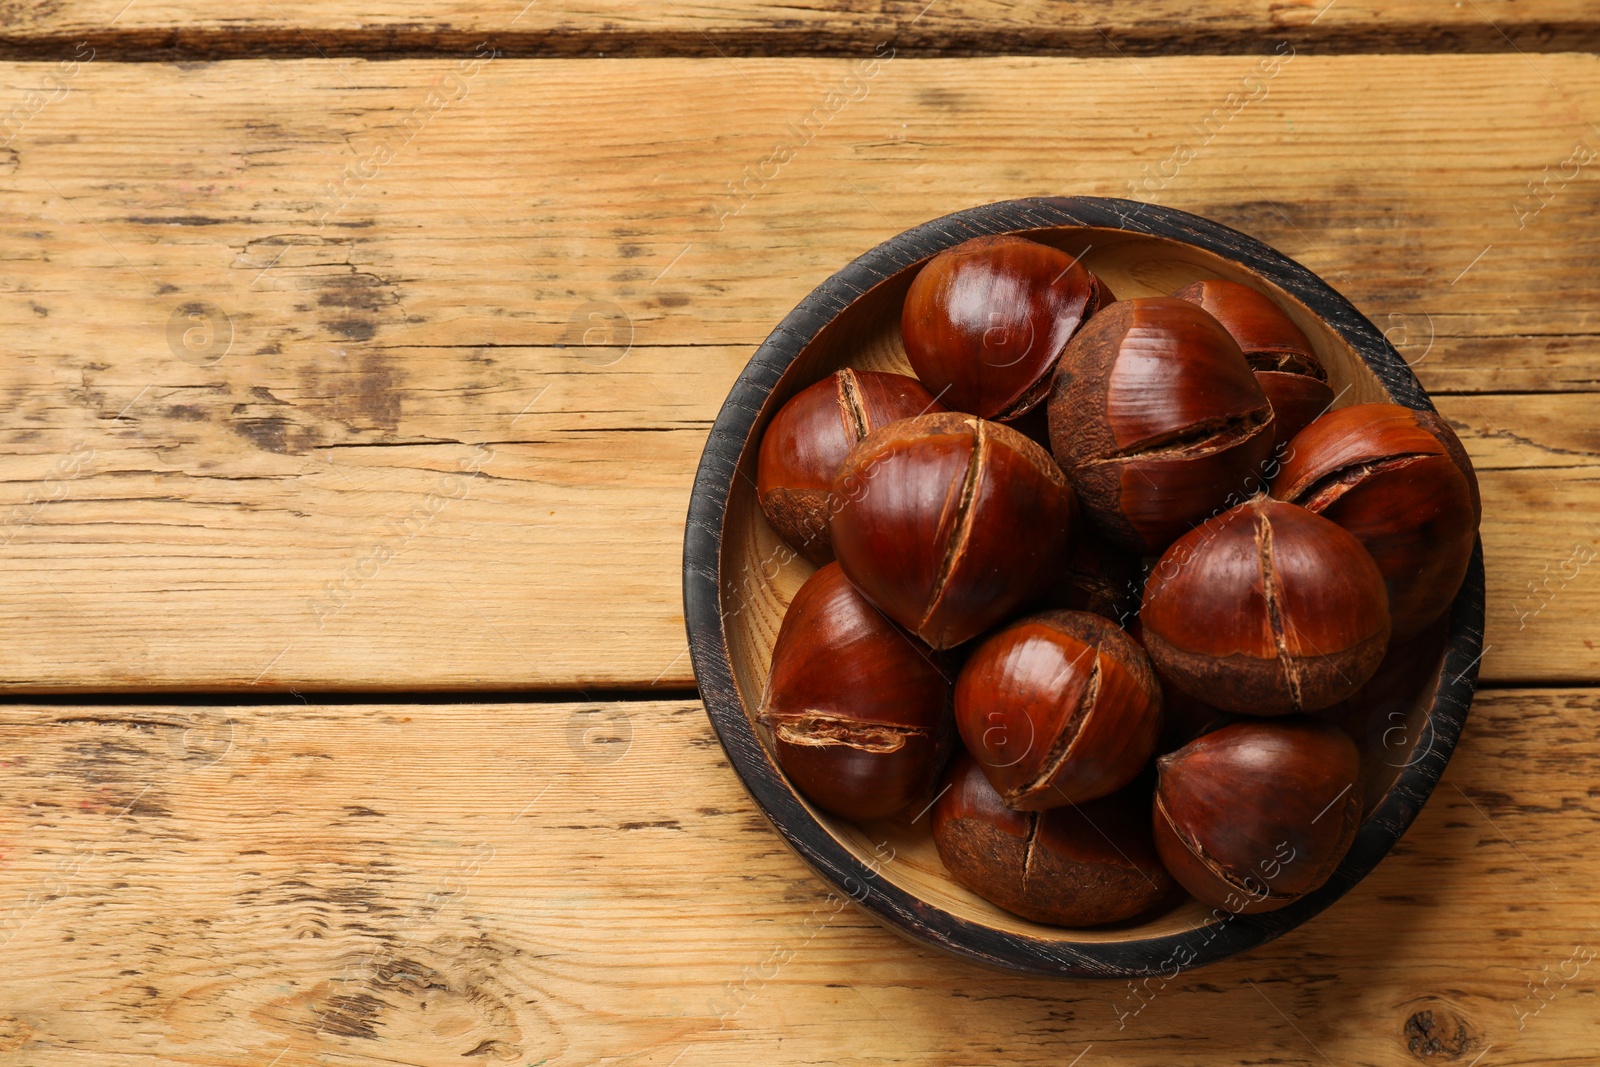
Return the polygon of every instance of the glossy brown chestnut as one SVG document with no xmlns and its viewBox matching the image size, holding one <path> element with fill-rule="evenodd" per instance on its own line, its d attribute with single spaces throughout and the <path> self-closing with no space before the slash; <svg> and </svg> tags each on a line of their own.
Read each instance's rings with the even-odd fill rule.
<svg viewBox="0 0 1600 1067">
<path fill-rule="evenodd" d="M 840 503 L 831 523 L 832 544 L 845 573 L 870 602 L 935 648 L 948 648 L 971 638 L 1048 592 L 1069 549 L 1076 512 L 1075 496 L 1045 449 L 1010 428 L 967 415 L 948 413 L 917 416 L 877 430 L 853 448 L 835 481 L 833 490 Z"/>
<path fill-rule="evenodd" d="M 958 677 L 955 693 L 955 722 L 965 745 L 1008 807 L 1020 810 L 1042 810 L 1105 796 L 1132 782 L 1153 753 L 1161 728 L 1161 689 L 1144 651 L 1120 627 L 1101 616 L 1078 611 L 1049 611 L 1024 618 L 987 637 L 969 656 Z"/>
<path fill-rule="evenodd" d="M 1050 376 L 1066 345 L 1080 325 L 1113 299 L 1108 289 L 1074 257 L 1056 248 L 1020 237 L 1000 236 L 974 238 L 934 256 L 914 278 L 902 308 L 902 336 L 907 356 L 917 376 L 949 408 L 1000 421 L 1011 421 L 1039 405 L 1049 392 Z"/>
<path fill-rule="evenodd" d="M 1370 678 L 1383 658 L 1390 631 L 1386 592 L 1378 568 L 1359 541 L 1337 525 L 1299 507 L 1261 496 L 1209 520 L 1173 544 L 1150 571 L 1139 615 L 1145 647 L 1161 675 L 1186 692 L 1223 710 L 1262 715 L 1318 710 L 1348 697 Z"/>
<path fill-rule="evenodd" d="M 1196 304 L 1173 298 L 1142 298 L 1117 302 L 1095 316 L 1070 342 L 1057 370 L 1048 413 L 1052 449 L 1098 531 L 1110 541 L 1142 555 L 1155 555 L 1199 521 L 1246 496 L 1246 486 L 1272 454 L 1272 409 L 1237 345 L 1220 324 Z"/>
<path fill-rule="evenodd" d="M 1239 345 L 1274 410 L 1274 450 L 1280 450 L 1287 441 L 1332 405 L 1336 394 L 1328 383 L 1328 375 L 1307 336 L 1272 299 L 1247 285 L 1218 279 L 1192 282 L 1171 295 L 1196 303 L 1218 320 Z"/>
<path fill-rule="evenodd" d="M 1125 627 L 1136 617 L 1143 583 L 1143 570 L 1138 558 L 1125 551 L 1110 545 L 1081 526 L 1076 534 L 1065 565 L 1048 600 L 1048 606 L 1079 611 L 1090 611 L 1113 620 Z"/>
<path fill-rule="evenodd" d="M 1163 864 L 1184 888 L 1205 904 L 1234 913 L 1260 913 L 1282 907 L 1323 886 L 1349 850 L 1360 822 L 1359 756 L 1353 741 L 1337 727 L 1314 719 L 1294 718 L 1241 722 L 1207 733 L 1178 751 L 1159 758 L 1153 818 L 1155 842 Z"/>
<path fill-rule="evenodd" d="M 798 789 L 821 808 L 852 819 L 867 820 L 891 817 L 927 795 L 954 742 L 949 710 L 951 685 L 936 654 L 893 624 L 859 595 L 836 564 L 828 564 L 806 581 L 789 606 L 777 636 L 758 721 L 770 729 L 777 761 Z"/>
<path fill-rule="evenodd" d="M 759 503 L 770 524 L 789 545 L 812 562 L 822 564 L 834 558 L 827 526 L 833 509 L 832 482 L 850 449 L 866 434 L 893 421 L 920 414 L 945 410 L 917 380 L 904 375 L 846 369 L 831 375 L 796 394 L 776 413 L 763 436 L 758 456 L 757 487 Z"/>
<path fill-rule="evenodd" d="M 1272 487 L 1272 495 L 1326 517 L 1352 533 L 1372 555 L 1387 584 L 1395 639 L 1402 641 L 1418 634 L 1450 606 L 1465 576 L 1476 540 L 1481 508 L 1475 474 L 1457 437 L 1436 413 L 1389 404 L 1362 404 L 1339 409 L 1319 418 L 1293 439 Z"/>
<path fill-rule="evenodd" d="M 934 842 L 945 865 L 957 881 L 994 904 L 1031 921 L 1064 926 L 1093 926 L 1127 919 L 1159 903 L 1174 888 L 1171 877 L 1159 862 L 1149 830 L 1149 785 L 1145 783 L 1104 798 L 1042 812 L 1019 812 L 1009 809 L 969 755 L 960 754 L 945 777 L 932 816 Z"/>
</svg>

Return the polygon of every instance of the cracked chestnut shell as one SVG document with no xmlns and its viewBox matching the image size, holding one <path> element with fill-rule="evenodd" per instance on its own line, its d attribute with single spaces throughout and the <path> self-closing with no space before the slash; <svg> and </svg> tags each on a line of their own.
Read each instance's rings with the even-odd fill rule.
<svg viewBox="0 0 1600 1067">
<path fill-rule="evenodd" d="M 1391 631 L 1383 578 L 1371 557 L 1355 537 L 1334 523 L 1297 506 L 1259 496 L 1204 523 L 1173 544 L 1150 571 L 1139 615 L 1145 647 L 1158 671 L 1184 692 L 1223 710 L 1264 716 L 1322 709 L 1350 696 L 1376 672 Z"/>
<path fill-rule="evenodd" d="M 1307 717 L 1241 722 L 1207 733 L 1178 751 L 1160 757 L 1152 820 L 1156 846 L 1163 864 L 1183 887 L 1204 903 L 1236 913 L 1259 913 L 1283 907 L 1324 885 L 1349 850 L 1360 822 L 1359 753 L 1350 738 L 1336 726 Z"/>
<path fill-rule="evenodd" d="M 946 649 L 970 639 L 1049 591 L 1069 548 L 1077 507 L 1072 489 L 1045 449 L 1008 427 L 964 414 L 944 413 L 906 419 L 871 433 L 850 452 L 833 485 L 840 505 L 831 522 L 831 539 L 841 567 L 867 599 L 934 648 Z"/>
<path fill-rule="evenodd" d="M 1225 280 L 1215 279 L 1193 282 L 1175 291 L 1172 296 L 1198 304 L 1216 319 L 1237 342 L 1274 411 L 1274 451 L 1279 451 L 1292 437 L 1331 406 L 1335 398 L 1328 376 L 1308 337 L 1272 299 L 1249 286 Z"/>
<path fill-rule="evenodd" d="M 1016 236 L 976 237 L 934 256 L 914 278 L 902 307 L 902 336 L 907 356 L 918 378 L 950 408 L 999 421 L 1012 421 L 1039 405 L 1049 393 L 1050 375 L 1070 338 L 1081 324 L 1114 299 L 1105 285 L 1072 256 L 1051 246 Z"/>
<path fill-rule="evenodd" d="M 968 657 L 955 687 L 955 718 L 962 740 L 1006 805 L 1016 810 L 1042 810 L 1105 796 L 1131 783 L 1153 754 L 1162 727 L 1162 701 L 1158 680 L 1139 644 L 1110 620 L 1087 612 L 1049 611 L 1018 620 L 985 639 Z"/>
<path fill-rule="evenodd" d="M 1321 417 L 1296 436 L 1272 487 L 1272 495 L 1330 519 L 1354 535 L 1374 558 L 1387 586 L 1395 641 L 1416 636 L 1450 607 L 1471 561 L 1482 508 L 1473 469 L 1456 435 L 1436 413 L 1390 404 L 1362 404 L 1339 409 Z"/>
<path fill-rule="evenodd" d="M 788 544 L 811 562 L 822 564 L 833 559 L 828 523 L 833 506 L 831 484 L 850 449 L 871 431 L 901 418 L 944 410 L 918 381 L 905 375 L 843 369 L 797 393 L 777 412 L 763 435 L 757 463 L 757 490 L 760 507 L 773 528 Z"/>
<path fill-rule="evenodd" d="M 836 563 L 819 569 L 798 591 L 780 626 L 758 720 L 770 729 L 777 761 L 798 789 L 820 807 L 853 820 L 891 818 L 928 793 L 954 742 L 949 713 L 951 683 L 934 653 L 888 620 L 857 593 Z"/>
<path fill-rule="evenodd" d="M 1248 481 L 1272 455 L 1273 411 L 1237 344 L 1216 320 L 1193 302 L 1171 298 L 1141 298 L 1117 302 L 1095 316 L 1071 341 L 1058 366 L 1049 407 L 1051 447 L 1097 530 L 1110 541 L 1142 555 L 1155 555 L 1201 520 L 1244 497 Z"/>
<path fill-rule="evenodd" d="M 932 814 L 933 837 L 943 863 L 957 881 L 1001 908 L 1035 922 L 1066 926 L 1092 926 L 1128 919 L 1161 902 L 1173 889 L 1172 878 L 1159 862 L 1150 833 L 1148 783 L 1100 799 L 1042 812 L 1016 812 L 1006 806 L 973 759 L 963 752 L 948 771 Z"/>
</svg>

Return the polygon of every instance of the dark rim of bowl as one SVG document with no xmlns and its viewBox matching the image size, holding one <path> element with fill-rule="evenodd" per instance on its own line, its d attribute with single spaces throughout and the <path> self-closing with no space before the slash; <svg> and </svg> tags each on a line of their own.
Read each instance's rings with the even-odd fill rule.
<svg viewBox="0 0 1600 1067">
<path fill-rule="evenodd" d="M 1367 363 L 1397 403 L 1424 411 L 1433 407 L 1410 368 L 1377 328 L 1347 300 L 1303 266 L 1244 233 L 1182 211 L 1127 200 L 1089 197 L 1041 197 L 993 203 L 953 213 L 899 234 L 859 257 L 818 286 L 774 330 L 742 371 L 711 430 L 692 490 L 684 543 L 684 596 L 689 648 L 702 699 L 729 761 L 764 814 L 793 850 L 834 887 L 887 926 L 926 944 L 984 964 L 1040 975 L 1111 978 L 1163 975 L 1218 961 L 1278 937 L 1329 907 L 1377 864 L 1412 823 L 1440 778 L 1466 721 L 1481 655 L 1485 594 L 1481 541 L 1452 607 L 1442 676 L 1421 739 L 1380 804 L 1364 821 L 1346 858 L 1325 886 L 1280 910 L 1258 915 L 1231 914 L 1186 931 L 1116 942 L 1073 942 L 1004 931 L 948 913 L 883 878 L 832 837 L 791 790 L 746 716 L 733 676 L 721 611 L 721 542 L 728 496 L 744 446 L 777 380 L 826 323 L 873 287 L 917 262 L 973 237 L 1072 226 L 1111 228 L 1182 241 L 1219 255 L 1263 276 L 1323 318 Z"/>
</svg>

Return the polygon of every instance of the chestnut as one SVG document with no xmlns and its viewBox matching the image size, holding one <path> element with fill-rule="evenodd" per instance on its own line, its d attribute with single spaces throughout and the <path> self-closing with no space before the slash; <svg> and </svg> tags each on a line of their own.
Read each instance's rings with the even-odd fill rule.
<svg viewBox="0 0 1600 1067">
<path fill-rule="evenodd" d="M 1136 617 L 1143 580 L 1143 570 L 1139 559 L 1083 529 L 1078 529 L 1064 567 L 1047 601 L 1051 607 L 1093 612 L 1111 619 L 1124 626 Z"/>
<path fill-rule="evenodd" d="M 1191 282 L 1171 295 L 1197 304 L 1213 316 L 1238 343 L 1274 411 L 1274 447 L 1276 452 L 1304 427 L 1330 408 L 1335 398 L 1326 369 L 1316 355 L 1309 338 L 1272 299 L 1247 285 L 1218 279 Z"/>
<path fill-rule="evenodd" d="M 1008 807 L 1020 810 L 1041 810 L 1103 797 L 1132 782 L 1153 753 L 1161 730 L 1161 692 L 1156 676 L 1139 644 L 1110 620 L 1087 612 L 1049 611 L 1018 620 L 986 638 L 969 656 L 958 677 L 955 690 L 955 722 L 965 745 Z"/>
<path fill-rule="evenodd" d="M 1145 587 L 1140 616 L 1144 644 L 1158 671 L 1184 692 L 1224 710 L 1263 716 L 1322 709 L 1350 696 L 1372 676 L 1383 657 L 1391 629 L 1384 582 L 1376 564 L 1358 540 L 1335 523 L 1294 505 L 1260 496 L 1207 521 L 1173 544 L 1152 569 Z"/>
<path fill-rule="evenodd" d="M 1007 807 L 970 755 L 960 754 L 946 775 L 932 813 L 932 832 L 939 855 L 955 880 L 1003 909 L 1035 922 L 1067 926 L 1092 926 L 1128 919 L 1158 904 L 1173 891 L 1174 883 L 1158 859 L 1150 831 L 1148 783 L 1096 800 L 1040 812 L 1017 812 Z"/>
<path fill-rule="evenodd" d="M 769 674 L 757 720 L 770 729 L 777 761 L 800 792 L 821 807 L 849 819 L 868 820 L 892 817 L 928 794 L 954 742 L 950 719 L 950 681 L 936 654 L 884 617 L 857 592 L 836 563 L 822 567 L 804 583 L 787 609 L 774 646 Z"/>
<path fill-rule="evenodd" d="M 776 532 L 802 556 L 820 565 L 833 559 L 827 524 L 832 511 L 831 484 L 849 449 L 870 432 L 897 419 L 944 410 L 918 381 L 905 375 L 846 369 L 839 371 L 797 393 L 776 413 L 761 439 L 757 468 L 757 493 L 761 509 Z"/>
<path fill-rule="evenodd" d="M 914 278 L 903 304 L 901 325 L 904 348 L 914 372 L 948 407 L 997 421 L 1012 421 L 1041 404 L 1050 389 L 1050 375 L 1073 332 L 1113 298 L 1107 288 L 1073 256 L 1047 245 L 1013 235 L 972 238 L 933 257 Z"/>
<path fill-rule="evenodd" d="M 1387 584 L 1394 639 L 1401 642 L 1418 634 L 1449 608 L 1465 576 L 1476 542 L 1481 507 L 1475 475 L 1457 436 L 1434 411 L 1419 411 L 1393 404 L 1360 404 L 1324 414 L 1294 438 L 1271 489 L 1272 495 L 1328 518 L 1353 534 L 1371 554 Z"/>
<path fill-rule="evenodd" d="M 1049 427 L 1053 453 L 1077 491 L 1087 515 L 1103 537 L 1142 555 L 1155 555 L 1198 522 L 1243 497 L 1248 480 L 1271 456 L 1273 428 L 1272 408 L 1233 337 L 1197 304 L 1173 298 L 1138 298 L 1115 303 L 1094 317 L 1071 341 L 1058 366 L 1049 406 Z"/>
<path fill-rule="evenodd" d="M 1259 913 L 1283 907 L 1324 885 L 1349 850 L 1360 822 L 1359 756 L 1355 745 L 1343 731 L 1328 723 L 1304 717 L 1239 722 L 1205 734 L 1181 749 L 1157 758 L 1158 777 L 1152 819 L 1156 846 L 1164 866 L 1183 887 L 1203 903 L 1235 913 Z"/>
<path fill-rule="evenodd" d="M 1006 426 L 963 414 L 941 413 L 905 419 L 872 432 L 851 450 L 832 488 L 839 502 L 830 527 L 833 546 L 844 572 L 869 601 L 934 648 L 950 648 L 979 634 L 1047 592 L 1068 551 L 1077 509 L 1073 491 L 1044 448 Z"/>
</svg>

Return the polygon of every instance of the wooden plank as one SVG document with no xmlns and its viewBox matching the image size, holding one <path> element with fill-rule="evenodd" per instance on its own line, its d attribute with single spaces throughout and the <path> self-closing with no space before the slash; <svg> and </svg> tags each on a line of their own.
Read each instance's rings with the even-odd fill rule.
<svg viewBox="0 0 1600 1067">
<path fill-rule="evenodd" d="M 1588 1063 L 1599 1043 L 1593 857 L 1574 846 L 1600 821 L 1590 767 L 1600 756 L 1600 691 L 1483 693 L 1444 781 L 1400 847 L 1355 890 L 1312 923 L 1242 958 L 1146 984 L 1046 981 L 988 971 L 900 941 L 828 893 L 751 808 L 695 703 L 210 707 L 8 707 L 0 712 L 0 890 L 8 984 L 0 1015 L 0 1063 L 43 1067 L 110 1062 L 278 1067 L 485 1062 L 556 1065 L 786 1062 L 958 1064 L 1008 1062 L 1196 1064 Z"/>
<path fill-rule="evenodd" d="M 850 0 L 785 4 L 780 10 L 743 0 L 700 0 L 694 4 L 655 0 L 571 0 L 558 6 L 510 0 L 379 3 L 372 0 L 286 0 L 246 12 L 208 0 L 77 0 L 71 3 L 34 5 L 10 12 L 0 48 L 9 57 L 24 58 L 81 41 L 121 58 L 223 58 L 267 54 L 315 57 L 465 51 L 487 36 L 511 56 L 575 55 L 587 52 L 629 56 L 853 54 L 890 39 L 905 54 L 1064 53 L 1106 56 L 1267 51 L 1279 40 L 1324 51 L 1582 51 L 1600 42 L 1600 21 L 1582 0 L 1542 0 L 1537 5 L 1489 0 L 1454 6 L 1419 0 L 1299 0 L 1291 4 L 1246 0 L 1200 6 L 1186 0 L 1161 0 L 1133 5 L 1112 0 L 1078 0 L 1066 9 L 1040 0 L 1016 4 L 998 0 Z"/>
<path fill-rule="evenodd" d="M 1589 133 L 1583 116 L 1600 112 L 1600 61 L 1593 57 L 1298 57 L 1265 74 L 1255 58 L 915 61 L 737 60 L 224 63 L 190 68 L 85 62 L 12 132 L 0 196 L 0 332 L 7 344 L 0 380 L 14 411 L 0 437 L 1 686 L 15 689 L 683 686 L 691 682 L 681 629 L 678 560 L 682 515 L 704 432 L 748 353 L 809 288 L 856 253 L 902 229 L 961 206 L 1023 194 L 1139 192 L 1249 230 L 1325 274 L 1392 334 L 1431 388 L 1464 395 L 1446 402 L 1485 471 L 1491 602 L 1488 679 L 1600 679 L 1600 655 L 1586 633 L 1600 592 L 1586 569 L 1529 624 L 1513 604 L 1591 536 L 1587 398 L 1496 397 L 1494 391 L 1575 390 L 1599 380 L 1600 228 L 1588 163 L 1518 227 L 1517 198 Z M 1159 190 L 1148 182 L 1254 72 L 1265 88 Z M 0 66 L 0 102 L 51 89 L 39 66 Z M 800 123 L 813 132 L 791 159 L 762 165 Z M 1368 86 L 1406 84 L 1404 100 Z"/>
</svg>

